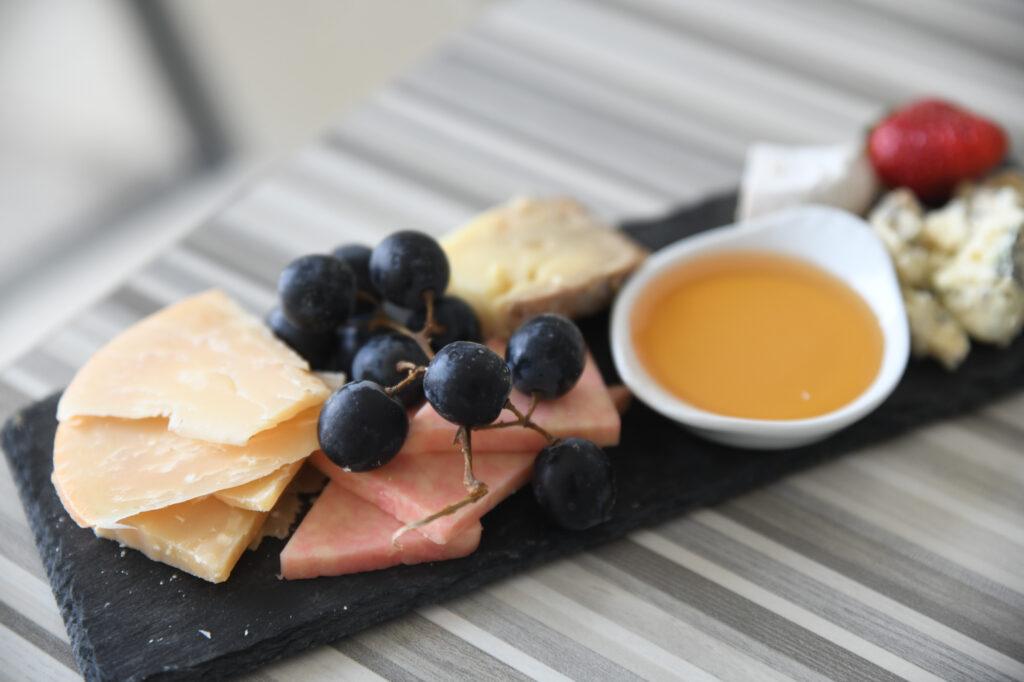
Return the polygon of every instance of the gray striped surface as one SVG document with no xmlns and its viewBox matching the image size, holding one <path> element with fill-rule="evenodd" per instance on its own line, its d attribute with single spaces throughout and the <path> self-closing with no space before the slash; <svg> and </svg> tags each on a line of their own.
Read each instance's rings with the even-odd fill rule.
<svg viewBox="0 0 1024 682">
<path fill-rule="evenodd" d="M 992 115 L 1006 125 L 1019 151 L 1024 140 L 1024 5 L 1017 0 L 792 1 L 774 0 L 526 0 L 500 4 L 431 60 L 380 92 L 315 143 L 299 150 L 193 234 L 0 374 L 0 417 L 63 386 L 91 353 L 131 322 L 184 296 L 216 285 L 257 313 L 273 304 L 276 273 L 293 256 L 350 241 L 375 242 L 390 231 L 411 226 L 440 235 L 479 209 L 524 192 L 572 194 L 609 219 L 649 216 L 736 184 L 747 144 L 755 140 L 835 142 L 853 137 L 890 104 L 920 93 L 941 93 Z M 857 453 L 740 498 L 536 570 L 264 668 L 253 679 L 804 679 L 1024 680 L 1024 394 L 972 414 Z M 67 638 L 8 473 L 0 473 L 0 661 L 0 676 L 39 680 L 77 677 Z"/>
</svg>

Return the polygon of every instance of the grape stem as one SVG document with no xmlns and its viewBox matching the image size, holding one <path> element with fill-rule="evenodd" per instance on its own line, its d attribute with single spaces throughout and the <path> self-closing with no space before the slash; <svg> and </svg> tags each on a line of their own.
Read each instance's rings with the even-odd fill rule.
<svg viewBox="0 0 1024 682">
<path fill-rule="evenodd" d="M 555 443 L 558 439 L 531 419 L 533 413 L 537 406 L 539 399 L 539 395 L 535 393 L 531 396 L 531 402 L 529 408 L 525 414 L 518 410 L 511 400 L 507 400 L 504 408 L 512 412 L 516 416 L 515 420 L 502 421 L 475 428 L 478 430 L 485 430 L 503 428 L 514 426 L 518 426 L 531 429 L 537 432 L 547 440 L 549 445 Z"/>
<path fill-rule="evenodd" d="M 472 460 L 471 431 L 467 428 L 460 426 L 456 433 L 456 441 L 461 440 L 461 447 L 464 458 L 464 484 L 468 494 L 463 498 L 420 520 L 407 524 L 394 533 L 392 537 L 392 543 L 396 548 L 400 548 L 399 538 L 407 532 L 414 530 L 445 516 L 452 514 L 463 507 L 475 502 L 484 497 L 489 491 L 487 484 L 477 479 L 473 473 Z"/>
<path fill-rule="evenodd" d="M 387 317 L 382 308 L 378 308 L 374 317 L 367 321 L 357 323 L 361 326 L 376 327 L 385 327 L 394 330 L 411 338 L 417 342 L 424 351 L 428 358 L 432 359 L 434 355 L 433 349 L 430 347 L 429 338 L 425 333 L 427 328 L 420 332 L 415 332 Z"/>
<path fill-rule="evenodd" d="M 428 343 L 433 340 L 434 334 L 445 331 L 443 325 L 440 325 L 435 318 L 435 296 L 433 290 L 428 290 L 424 292 L 424 296 L 426 311 L 424 328 L 420 333 L 424 336 Z"/>
<path fill-rule="evenodd" d="M 408 370 L 408 375 L 401 381 L 393 386 L 384 389 L 388 396 L 393 397 L 399 391 L 406 386 L 410 384 L 418 377 L 423 375 L 426 370 L 426 366 L 418 366 L 413 363 L 405 361 L 399 361 L 396 365 L 396 369 L 400 371 Z"/>
</svg>

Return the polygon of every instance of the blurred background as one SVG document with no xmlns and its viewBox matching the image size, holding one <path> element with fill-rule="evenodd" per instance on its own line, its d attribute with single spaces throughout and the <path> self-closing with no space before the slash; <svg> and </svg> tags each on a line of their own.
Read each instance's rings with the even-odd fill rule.
<svg viewBox="0 0 1024 682">
<path fill-rule="evenodd" d="M 611 220 L 649 215 L 737 186 L 747 146 L 754 141 L 825 143 L 855 140 L 890 106 L 922 94 L 946 95 L 1003 123 L 1017 156 L 1024 140 L 1024 0 L 717 0 L 301 0 L 1 0 L 0 11 L 0 367 L 69 316 L 94 301 L 207 218 L 252 179 L 288 159 L 303 142 L 332 127 L 326 146 L 303 157 L 289 175 L 330 170 L 341 184 L 323 189 L 301 180 L 331 211 L 350 210 L 362 227 L 446 230 L 467 214 L 522 191 L 571 193 Z M 408 191 L 415 202 L 395 201 L 395 191 Z"/>
<path fill-rule="evenodd" d="M 306 0 L 299 4 L 274 0 L 3 0 L 0 9 L 0 293 L 0 366 L 28 342 L 27 314 L 44 324 L 56 323 L 61 313 L 50 302 L 57 291 L 72 311 L 197 224 L 242 183 L 298 143 L 316 134 L 374 88 L 401 72 L 476 15 L 488 0 L 380 0 Z M 101 278 L 77 276 L 113 248 L 121 255 Z M 77 279 L 72 302 L 64 292 Z"/>
</svg>

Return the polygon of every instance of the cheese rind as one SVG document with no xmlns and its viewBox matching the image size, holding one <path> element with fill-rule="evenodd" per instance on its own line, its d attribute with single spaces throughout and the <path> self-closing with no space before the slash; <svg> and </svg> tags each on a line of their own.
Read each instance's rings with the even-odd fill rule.
<svg viewBox="0 0 1024 682">
<path fill-rule="evenodd" d="M 97 537 L 111 539 L 141 552 L 151 559 L 162 562 L 214 583 L 225 582 L 244 550 L 259 533 L 267 514 L 233 507 L 211 497 L 204 497 L 122 519 L 117 529 L 94 528 Z"/>
<path fill-rule="evenodd" d="M 737 212 L 737 220 L 745 220 L 787 207 L 814 203 L 832 205 L 861 215 L 868 209 L 880 186 L 863 144 L 815 145 L 790 145 L 766 143 L 755 143 L 748 149 L 740 188 Z"/>
<path fill-rule="evenodd" d="M 618 231 L 598 221 L 576 202 L 562 198 L 547 199 L 518 199 L 480 215 L 440 241 L 452 266 L 448 293 L 464 298 L 476 311 L 485 335 L 507 336 L 522 322 L 536 314 L 550 312 L 576 317 L 596 312 L 607 304 L 625 277 L 637 267 L 647 255 L 646 250 Z"/>
<path fill-rule="evenodd" d="M 262 478 L 306 457 L 318 448 L 317 427 L 319 407 L 314 407 L 276 427 L 258 434 L 243 446 L 227 445 L 184 438 L 167 430 L 164 419 L 78 418 L 58 424 L 54 446 L 54 470 L 52 479 L 64 505 L 79 525 L 110 528 L 126 517 L 218 492 Z"/>
<path fill-rule="evenodd" d="M 262 323 L 221 292 L 213 290 L 200 294 L 153 314 L 129 328 L 100 350 L 79 370 L 57 405 L 59 421 L 85 416 L 132 419 L 167 418 L 167 429 L 183 437 L 242 446 L 253 436 L 325 401 L 330 390 L 310 372 L 306 361 L 277 339 Z"/>
</svg>

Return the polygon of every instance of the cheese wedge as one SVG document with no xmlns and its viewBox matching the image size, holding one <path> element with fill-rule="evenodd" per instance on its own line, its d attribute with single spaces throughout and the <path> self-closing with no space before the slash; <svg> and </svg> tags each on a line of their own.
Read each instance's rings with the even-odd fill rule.
<svg viewBox="0 0 1024 682">
<path fill-rule="evenodd" d="M 317 421 L 320 407 L 308 409 L 285 423 L 256 435 L 245 446 L 227 445 L 185 438 L 167 430 L 166 419 L 77 418 L 59 424 L 55 440 L 53 482 L 65 507 L 79 525 L 107 528 L 115 527 L 124 518 L 243 485 L 274 473 L 286 466 L 303 459 L 318 448 Z"/>
<path fill-rule="evenodd" d="M 405 523 L 415 522 L 465 497 L 466 491 L 463 485 L 463 458 L 460 452 L 423 456 L 400 452 L 389 464 L 378 469 L 362 473 L 346 472 L 332 462 L 319 450 L 310 459 L 311 463 L 336 482 L 363 499 Z M 488 484 L 490 492 L 481 499 L 420 528 L 421 533 L 435 543 L 444 545 L 478 521 L 484 514 L 527 482 L 531 475 L 536 452 L 523 453 L 487 453 L 474 457 L 474 473 L 478 479 Z"/>
<path fill-rule="evenodd" d="M 306 500 L 309 496 L 322 491 L 328 478 L 312 465 L 302 467 L 281 494 L 263 525 L 261 532 L 249 546 L 250 550 L 257 549 L 263 538 L 270 537 L 286 540 L 291 533 L 292 527 L 302 511 L 308 507 Z"/>
<path fill-rule="evenodd" d="M 863 143 L 823 145 L 794 145 L 763 143 L 752 144 L 747 152 L 737 205 L 737 219 L 742 221 L 795 205 L 822 204 L 835 206 L 863 216 L 881 188 Z"/>
<path fill-rule="evenodd" d="M 646 257 L 647 251 L 618 231 L 599 222 L 577 203 L 568 198 L 519 199 L 480 215 L 440 241 L 452 266 L 448 293 L 463 298 L 474 308 L 480 320 L 484 335 L 508 336 L 524 320 L 539 313 L 550 312 L 576 317 L 596 312 L 608 304 L 621 283 Z"/>
<path fill-rule="evenodd" d="M 244 484 L 216 492 L 213 496 L 227 504 L 240 508 L 267 512 L 271 511 L 286 488 L 301 468 L 303 461 L 299 460 L 287 465 L 268 475 Z"/>
<path fill-rule="evenodd" d="M 157 312 L 126 330 L 94 355 L 79 371 L 59 401 L 57 417 L 61 422 L 82 416 L 134 419 L 167 418 L 167 428 L 181 437 L 243 446 L 251 437 L 325 401 L 330 390 L 310 372 L 306 361 L 272 335 L 263 324 L 220 291 L 208 291 Z"/>
<path fill-rule="evenodd" d="M 244 550 L 259 534 L 267 514 L 233 507 L 212 497 L 204 497 L 122 519 L 118 529 L 94 528 L 97 536 L 117 541 L 121 544 L 138 550 L 151 559 L 165 563 L 213 583 L 225 582 Z"/>
<path fill-rule="evenodd" d="M 342 575 L 381 569 L 400 564 L 413 564 L 462 557 L 474 552 L 480 541 L 482 528 L 478 521 L 469 525 L 445 544 L 436 544 L 414 530 L 403 535 L 397 548 L 392 541 L 392 536 L 404 524 L 352 493 L 336 482 L 330 482 L 281 552 L 281 573 L 287 580 Z"/>
</svg>

